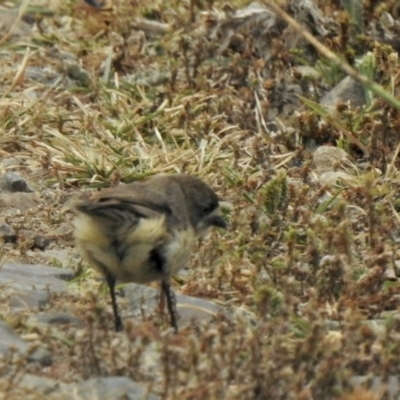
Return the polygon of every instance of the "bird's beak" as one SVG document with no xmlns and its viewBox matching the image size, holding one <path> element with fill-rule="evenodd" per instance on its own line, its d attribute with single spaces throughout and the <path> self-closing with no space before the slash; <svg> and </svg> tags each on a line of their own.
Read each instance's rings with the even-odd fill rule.
<svg viewBox="0 0 400 400">
<path fill-rule="evenodd" d="M 225 219 L 221 216 L 221 212 L 219 206 L 218 208 L 211 213 L 211 214 L 206 217 L 206 224 L 210 226 L 214 226 L 226 229 L 228 225 Z"/>
</svg>

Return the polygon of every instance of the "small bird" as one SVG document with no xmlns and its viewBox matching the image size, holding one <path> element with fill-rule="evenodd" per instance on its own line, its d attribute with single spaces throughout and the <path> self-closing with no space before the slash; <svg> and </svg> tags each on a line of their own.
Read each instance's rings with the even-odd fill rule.
<svg viewBox="0 0 400 400">
<path fill-rule="evenodd" d="M 218 198 L 213 189 L 196 177 L 186 174 L 174 174 L 170 175 L 158 174 L 124 185 L 87 195 L 75 206 L 77 213 L 74 223 L 74 231 L 78 250 L 87 263 L 105 276 L 110 292 L 116 331 L 123 330 L 123 325 L 118 310 L 115 293 L 116 281 L 124 282 L 147 283 L 153 281 L 161 281 L 161 293 L 166 299 L 171 325 L 176 333 L 178 331 L 175 298 L 170 286 L 170 277 L 188 263 L 194 243 L 212 226 L 227 228 L 227 223 L 221 215 Z"/>
</svg>

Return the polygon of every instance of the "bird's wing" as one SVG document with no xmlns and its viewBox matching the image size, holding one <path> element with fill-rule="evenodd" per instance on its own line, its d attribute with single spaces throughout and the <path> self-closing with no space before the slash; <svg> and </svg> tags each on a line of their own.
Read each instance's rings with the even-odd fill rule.
<svg viewBox="0 0 400 400">
<path fill-rule="evenodd" d="M 82 213 L 94 217 L 102 217 L 108 219 L 111 223 L 115 222 L 120 223 L 125 219 L 136 220 L 139 218 L 151 219 L 156 218 L 165 218 L 167 224 L 170 229 L 178 229 L 186 227 L 188 223 L 187 214 L 185 204 L 180 187 L 172 180 L 166 178 L 155 177 L 125 185 L 121 185 L 115 188 L 94 193 L 84 196 L 83 200 L 74 207 Z"/>
<path fill-rule="evenodd" d="M 157 218 L 164 214 L 168 215 L 171 211 L 167 205 L 154 202 L 144 199 L 139 196 L 132 196 L 128 194 L 117 193 L 113 194 L 111 192 L 100 196 L 93 196 L 76 205 L 76 209 L 81 212 L 89 215 L 103 217 L 113 219 L 117 216 L 123 219 L 133 215 L 140 218 Z"/>
</svg>

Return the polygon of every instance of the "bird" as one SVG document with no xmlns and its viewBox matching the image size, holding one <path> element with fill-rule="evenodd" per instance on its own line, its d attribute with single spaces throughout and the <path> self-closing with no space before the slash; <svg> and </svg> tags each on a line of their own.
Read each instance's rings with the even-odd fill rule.
<svg viewBox="0 0 400 400">
<path fill-rule="evenodd" d="M 176 302 L 170 283 L 171 277 L 188 263 L 194 244 L 212 227 L 227 228 L 227 222 L 222 215 L 218 196 L 212 188 L 200 179 L 191 174 L 155 174 L 130 183 L 92 193 L 85 193 L 75 204 L 76 216 L 73 223 L 75 239 L 78 251 L 87 264 L 101 273 L 105 278 L 109 289 L 114 318 L 115 331 L 123 331 L 123 323 L 118 310 L 115 291 L 116 282 L 145 284 L 154 281 L 161 282 L 161 299 L 166 299 L 171 326 L 176 334 L 178 332 Z"/>
</svg>

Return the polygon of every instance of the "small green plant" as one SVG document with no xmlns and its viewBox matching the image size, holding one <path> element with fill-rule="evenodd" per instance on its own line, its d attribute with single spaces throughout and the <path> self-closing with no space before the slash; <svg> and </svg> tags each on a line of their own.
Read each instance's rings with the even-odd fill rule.
<svg viewBox="0 0 400 400">
<path fill-rule="evenodd" d="M 261 194 L 263 202 L 264 209 L 267 215 L 271 217 L 275 215 L 278 212 L 284 212 L 287 206 L 288 194 L 288 186 L 287 179 L 285 171 L 280 171 L 276 177 L 267 182 L 261 190 Z"/>
<path fill-rule="evenodd" d="M 254 301 L 259 312 L 262 317 L 264 317 L 268 314 L 276 316 L 281 308 L 283 303 L 283 294 L 273 287 L 269 285 L 265 284 L 257 288 L 254 294 Z"/>
</svg>

